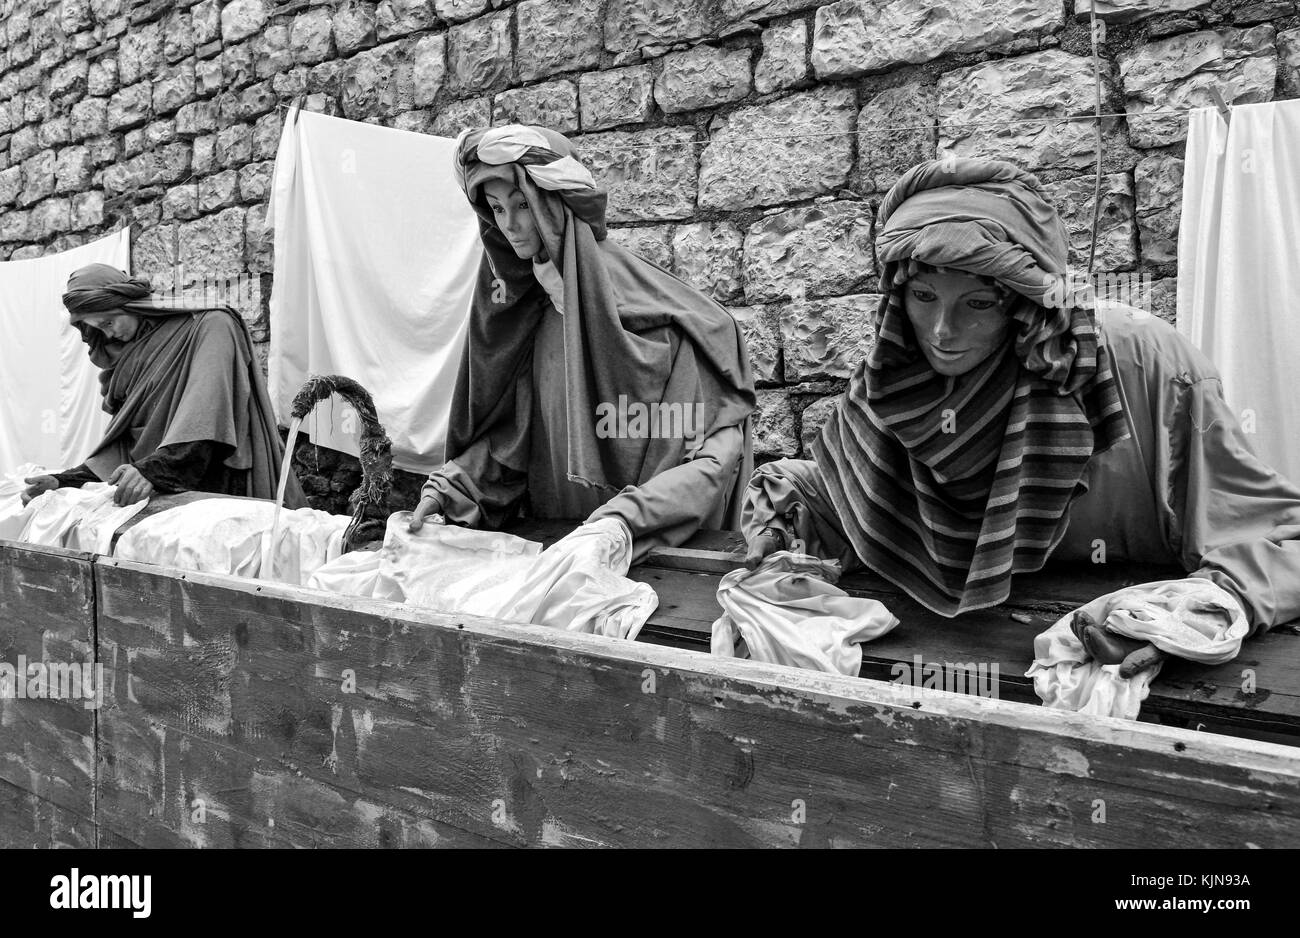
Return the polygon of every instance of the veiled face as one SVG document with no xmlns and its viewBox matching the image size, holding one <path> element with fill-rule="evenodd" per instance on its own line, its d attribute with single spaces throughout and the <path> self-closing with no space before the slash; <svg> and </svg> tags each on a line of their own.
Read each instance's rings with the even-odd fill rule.
<svg viewBox="0 0 1300 938">
<path fill-rule="evenodd" d="M 132 341 L 138 333 L 142 317 L 138 314 L 126 312 L 118 313 L 102 313 L 85 317 L 82 321 L 86 324 L 98 330 L 111 340 L 126 343 Z"/>
<path fill-rule="evenodd" d="M 506 180 L 492 179 L 484 183 L 483 190 L 486 201 L 493 214 L 497 226 L 520 258 L 545 260 L 544 247 L 532 213 L 523 193 Z"/>
<path fill-rule="evenodd" d="M 919 272 L 904 285 L 904 305 L 923 355 L 935 371 L 946 376 L 958 376 L 973 370 L 1003 346 L 1011 327 L 1010 301 L 975 276 L 957 271 Z"/>
</svg>

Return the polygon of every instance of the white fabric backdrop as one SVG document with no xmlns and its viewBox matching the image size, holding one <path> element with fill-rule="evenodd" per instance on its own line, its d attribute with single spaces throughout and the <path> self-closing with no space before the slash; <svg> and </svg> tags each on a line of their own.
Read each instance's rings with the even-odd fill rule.
<svg viewBox="0 0 1300 938">
<path fill-rule="evenodd" d="M 1183 200 L 1178 251 L 1178 326 L 1222 371 L 1226 399 L 1241 418 L 1257 453 L 1283 475 L 1300 482 L 1300 398 L 1294 377 L 1300 358 L 1300 170 L 1300 100 L 1233 106 L 1227 128 L 1214 107 L 1191 112 L 1184 173 Z"/>
<path fill-rule="evenodd" d="M 453 140 L 292 110 L 287 116 L 277 155 L 268 223 L 275 229 L 275 261 L 271 311 L 270 390 L 280 423 L 287 423 L 291 399 L 311 374 L 342 374 L 357 380 L 373 395 L 380 418 L 392 440 L 396 467 L 426 473 L 442 465 L 447 421 L 481 249 L 474 213 L 452 176 Z M 326 403 L 303 426 L 317 443 L 356 455 L 356 429 L 338 418 L 346 411 Z"/>
<path fill-rule="evenodd" d="M 102 437 L 109 416 L 102 411 L 98 380 L 99 370 L 90 361 L 79 332 L 72 327 L 61 299 L 71 272 L 90 263 L 107 263 L 123 270 L 129 270 L 130 231 L 126 228 L 90 243 L 58 254 L 18 261 L 0 262 L 0 477 L 26 463 L 35 463 L 57 472 L 80 464 Z"/>
</svg>

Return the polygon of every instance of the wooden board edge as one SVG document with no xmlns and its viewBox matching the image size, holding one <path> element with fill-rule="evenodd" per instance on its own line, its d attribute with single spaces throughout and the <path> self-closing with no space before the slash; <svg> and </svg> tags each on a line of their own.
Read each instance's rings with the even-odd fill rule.
<svg viewBox="0 0 1300 938">
<path fill-rule="evenodd" d="M 920 711 L 929 716 L 987 723 L 1071 740 L 1177 755 L 1181 759 L 1273 775 L 1292 783 L 1300 783 L 1300 749 L 1286 745 L 1045 708 L 1021 703 L 934 690 L 918 695 L 912 686 L 851 676 L 829 674 L 622 639 L 607 638 L 477 616 L 440 613 L 384 600 L 349 597 L 307 588 L 209 573 L 201 573 L 102 557 L 95 563 L 151 576 L 176 577 L 201 584 L 305 604 L 321 606 L 474 635 L 477 639 L 545 647 L 558 652 L 682 673 L 689 679 L 716 685 L 728 695 L 766 701 L 765 695 L 774 691 L 813 700 L 831 707 L 866 706 L 886 711 Z M 726 681 L 745 686 L 725 687 Z"/>
</svg>

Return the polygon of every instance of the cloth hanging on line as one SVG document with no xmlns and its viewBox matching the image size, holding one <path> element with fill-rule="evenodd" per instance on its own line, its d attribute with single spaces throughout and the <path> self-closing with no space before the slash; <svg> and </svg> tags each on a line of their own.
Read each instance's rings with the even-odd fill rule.
<svg viewBox="0 0 1300 938">
<path fill-rule="evenodd" d="M 303 585 L 318 568 L 343 554 L 343 535 L 352 518 L 307 508 L 281 511 L 278 521 L 274 502 L 240 498 L 213 497 L 172 508 L 143 520 L 121 535 L 113 557 L 189 570 Z M 267 552 L 272 536 L 275 540 L 273 554 Z M 271 569 L 266 569 L 264 555 L 271 560 Z"/>
<path fill-rule="evenodd" d="M 130 232 L 125 228 L 97 240 L 61 253 L 27 260 L 0 262 L 0 475 L 29 462 L 54 467 L 54 471 L 79 464 L 101 439 L 108 420 L 102 410 L 97 368 L 88 359 L 80 333 L 71 324 L 61 299 L 71 272 L 90 263 L 106 263 L 126 270 L 130 259 Z"/>
<path fill-rule="evenodd" d="M 383 546 L 379 551 L 350 553 L 317 570 L 306 585 L 326 591 L 399 602 L 438 612 L 483 616 L 617 638 L 634 639 L 659 601 L 651 586 L 626 579 L 632 552 L 631 534 L 620 520 L 609 518 L 582 525 L 544 552 L 538 543 L 507 534 L 430 523 L 414 534 L 408 530 L 409 511 L 390 516 Z"/>
<path fill-rule="evenodd" d="M 1300 405 L 1292 376 L 1300 348 L 1300 317 L 1294 308 L 1300 291 L 1300 245 L 1294 236 L 1300 227 L 1300 99 L 1233 106 L 1228 126 L 1213 107 L 1191 111 L 1184 167 L 1181 220 L 1178 238 L 1178 328 L 1214 363 L 1222 377 L 1224 394 L 1262 461 L 1290 480 L 1300 482 Z"/>
<path fill-rule="evenodd" d="M 277 155 L 267 225 L 275 230 L 274 281 L 270 305 L 271 339 L 268 380 L 278 417 L 287 424 L 292 398 L 312 374 L 340 374 L 353 378 L 372 393 L 380 419 L 392 441 L 395 467 L 424 474 L 442 465 L 448 416 L 480 254 L 477 222 L 451 172 L 455 141 L 292 109 L 286 117 Z M 319 444 L 356 455 L 359 421 L 349 421 L 341 403 L 319 405 L 302 428 Z"/>
<path fill-rule="evenodd" d="M 857 676 L 861 666 L 861 643 L 874 640 L 894 629 L 900 623 L 879 600 L 854 597 L 835 586 L 840 570 L 838 563 L 788 551 L 769 554 L 755 570 L 740 568 L 721 578 L 716 597 L 724 612 L 712 625 L 711 651 L 725 657 L 748 657 L 758 661 Z"/>
<path fill-rule="evenodd" d="M 1193 577 L 1134 586 L 1105 595 L 1064 616 L 1034 640 L 1035 660 L 1025 675 L 1034 679 L 1035 690 L 1046 707 L 1135 720 L 1161 665 L 1157 664 L 1127 679 L 1119 676 L 1119 664 L 1103 665 L 1091 659 L 1070 627 L 1073 616 L 1081 613 L 1118 635 L 1149 642 L 1173 656 L 1205 664 L 1219 664 L 1235 658 L 1249 629 L 1243 608 L 1230 593 L 1205 578 Z"/>
</svg>

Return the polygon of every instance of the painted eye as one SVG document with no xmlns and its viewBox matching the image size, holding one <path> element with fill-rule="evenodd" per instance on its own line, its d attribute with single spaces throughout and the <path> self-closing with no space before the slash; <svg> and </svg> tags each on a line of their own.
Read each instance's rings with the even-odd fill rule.
<svg viewBox="0 0 1300 938">
<path fill-rule="evenodd" d="M 999 304 L 995 301 L 972 299 L 967 302 L 972 308 L 981 311 L 986 311 L 994 308 Z"/>
<path fill-rule="evenodd" d="M 916 289 L 912 289 L 911 292 L 914 297 L 919 301 L 925 303 L 932 302 L 935 298 L 935 294 L 929 291 Z"/>
</svg>

